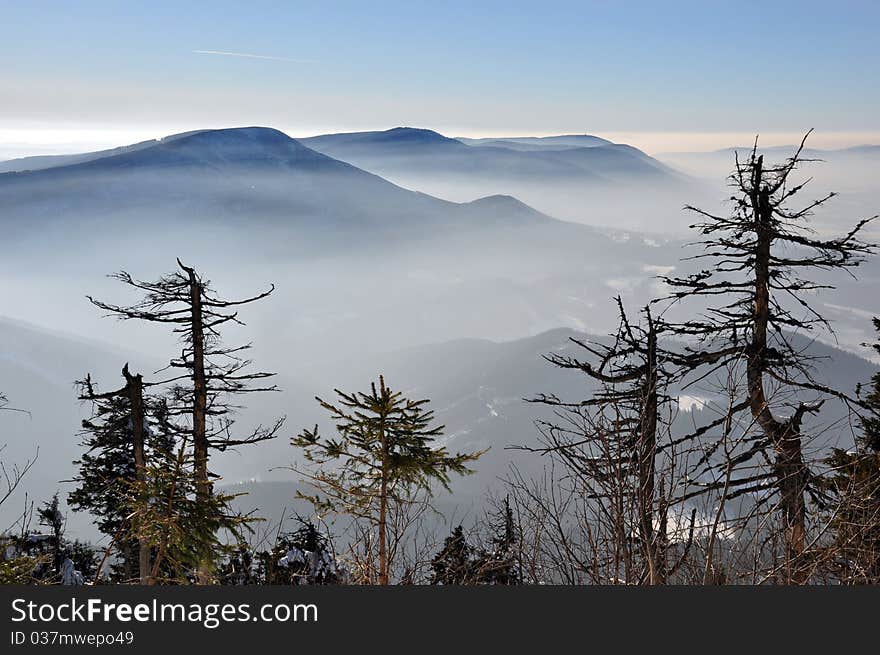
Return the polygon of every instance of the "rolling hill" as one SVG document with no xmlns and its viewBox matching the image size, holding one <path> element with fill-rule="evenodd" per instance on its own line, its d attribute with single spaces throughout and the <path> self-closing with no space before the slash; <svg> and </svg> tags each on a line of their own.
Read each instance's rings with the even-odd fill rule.
<svg viewBox="0 0 880 655">
<path fill-rule="evenodd" d="M 309 147 L 377 174 L 407 188 L 416 189 L 450 200 L 461 202 L 485 195 L 502 194 L 512 195 L 543 212 L 558 218 L 595 226 L 611 226 L 654 232 L 677 232 L 684 226 L 679 211 L 686 197 L 692 199 L 701 191 L 692 179 L 629 145 L 615 143 L 590 135 L 566 135 L 551 137 L 516 137 L 481 139 L 452 139 L 429 130 L 405 127 L 382 131 L 324 135 L 300 139 Z M 653 213 L 644 215 L 646 200 Z"/>
<path fill-rule="evenodd" d="M 244 510 L 259 509 L 258 515 L 277 519 L 281 509 L 294 507 L 293 492 L 301 480 L 284 466 L 299 461 L 286 436 L 319 422 L 326 431 L 332 429 L 313 397 L 332 398 L 334 387 L 349 391 L 365 389 L 381 372 L 391 386 L 414 398 L 429 398 L 438 423 L 445 425 L 443 442 L 450 450 L 465 451 L 490 448 L 477 465 L 477 474 L 453 481 L 452 495 L 440 494 L 440 504 L 461 513 L 480 511 L 486 492 L 500 487 L 499 481 L 514 464 L 526 474 L 539 474 L 546 459 L 507 447 L 536 443 L 535 419 L 549 416 L 546 408 L 522 400 L 540 393 L 554 393 L 569 400 L 587 397 L 595 387 L 578 373 L 556 369 L 541 357 L 550 352 L 575 352 L 569 337 L 594 338 L 572 330 L 556 329 L 522 339 L 500 342 L 481 339 L 461 339 L 383 352 L 363 352 L 355 357 L 342 349 L 306 366 L 278 366 L 280 393 L 250 397 L 240 417 L 246 427 L 286 413 L 287 421 L 282 438 L 216 456 L 212 463 L 228 488 L 253 494 L 238 500 Z M 123 362 L 149 372 L 164 356 L 155 350 L 146 355 L 126 353 L 78 337 L 3 319 L 0 323 L 0 338 L 7 346 L 0 357 L 0 387 L 15 405 L 31 411 L 31 415 L 0 414 L 0 443 L 10 443 L 3 456 L 6 463 L 23 461 L 39 448 L 39 466 L 32 470 L 15 498 L 1 507 L 0 520 L 10 523 L 21 510 L 25 492 L 38 501 L 59 489 L 65 496 L 76 468 L 71 464 L 80 452 L 76 431 L 88 408 L 78 403 L 72 381 L 91 371 L 104 389 L 115 385 Z M 816 342 L 808 347 L 816 359 L 820 377 L 832 387 L 849 390 L 858 382 L 867 381 L 877 368 L 865 359 Z M 829 402 L 817 420 L 811 420 L 809 429 L 827 441 L 824 426 L 835 425 L 834 436 L 847 433 L 841 407 Z M 73 533 L 92 535 L 87 516 L 70 515 Z M 686 405 L 681 419 L 688 424 L 694 410 Z"/>
<path fill-rule="evenodd" d="M 39 170 L 11 172 L 0 175 L 0 202 L 3 227 L 14 234 L 39 226 L 76 228 L 83 221 L 89 226 L 100 225 L 104 218 L 135 232 L 142 221 L 149 220 L 151 231 L 159 224 L 203 221 L 219 227 L 243 223 L 264 227 L 285 226 L 317 235 L 346 230 L 371 230 L 418 233 L 426 230 L 460 228 L 463 221 L 479 221 L 479 207 L 447 202 L 398 187 L 379 177 L 315 151 L 271 128 L 239 128 L 196 132 L 110 151 L 61 159 Z M 507 217 L 513 221 L 538 221 L 545 217 L 523 205 L 511 206 Z"/>
<path fill-rule="evenodd" d="M 461 140 L 449 138 L 430 130 L 405 127 L 398 127 L 386 131 L 323 135 L 299 140 L 311 148 L 386 177 L 425 174 L 455 176 L 476 174 L 485 180 L 546 179 L 554 183 L 562 181 L 577 181 L 583 183 L 610 183 L 652 174 L 671 181 L 680 179 L 673 170 L 632 147 L 613 143 L 591 136 L 574 136 L 477 140 Z"/>
</svg>

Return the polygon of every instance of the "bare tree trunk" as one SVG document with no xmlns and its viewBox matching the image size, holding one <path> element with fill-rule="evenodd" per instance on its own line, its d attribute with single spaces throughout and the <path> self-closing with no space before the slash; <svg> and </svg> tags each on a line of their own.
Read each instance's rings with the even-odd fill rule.
<svg viewBox="0 0 880 655">
<path fill-rule="evenodd" d="M 649 585 L 663 584 L 665 580 L 665 568 L 661 560 L 660 536 L 656 533 L 654 525 L 655 477 L 656 435 L 658 406 L 657 373 L 657 336 L 650 313 L 647 313 L 647 327 L 646 372 L 643 392 L 644 396 L 641 411 L 640 431 L 637 451 L 638 463 L 638 498 L 642 547 L 648 570 L 647 580 Z"/>
<path fill-rule="evenodd" d="M 786 429 L 776 445 L 776 456 L 775 465 L 781 497 L 781 504 L 786 530 L 786 557 L 793 582 L 801 583 L 805 581 L 800 559 L 805 549 L 806 539 L 806 507 L 804 494 L 805 488 L 805 469 L 801 446 L 801 439 L 798 431 L 787 429 L 790 424 L 786 424 Z"/>
<path fill-rule="evenodd" d="M 193 399 L 192 418 L 194 461 L 194 475 L 198 498 L 204 500 L 212 494 L 207 470 L 208 454 L 208 443 L 206 429 L 207 401 L 207 384 L 205 370 L 205 358 L 204 329 L 202 307 L 201 287 L 193 269 L 184 267 L 189 277 L 190 287 L 190 299 L 193 358 Z"/>
<path fill-rule="evenodd" d="M 771 542 L 779 534 L 790 584 L 809 580 L 805 562 L 807 523 L 807 494 L 810 477 L 803 446 L 802 419 L 805 413 L 817 413 L 824 399 L 835 396 L 851 407 L 863 406 L 862 401 L 811 379 L 809 355 L 788 341 L 783 330 L 794 333 L 829 324 L 807 300 L 818 289 L 833 288 L 809 278 L 810 273 L 854 268 L 877 249 L 857 236 L 872 219 L 860 219 L 848 233 L 836 238 L 818 238 L 804 222 L 836 194 L 831 193 L 795 208 L 790 201 L 808 183 L 790 181 L 790 175 L 808 160 L 803 155 L 807 134 L 793 155 L 782 164 L 766 165 L 763 157 L 757 154 L 757 140 L 744 164 L 737 155 L 731 182 L 737 191 L 731 199 L 736 204 L 729 217 L 718 216 L 692 206 L 687 207 L 704 218 L 694 226 L 703 236 L 702 253 L 693 258 L 706 259 L 700 270 L 682 278 L 662 278 L 674 291 L 667 299 L 672 303 L 698 296 L 709 303 L 706 314 L 669 328 L 673 334 L 696 340 L 702 347 L 721 342 L 723 347 L 690 352 L 680 360 L 685 369 L 730 365 L 745 357 L 747 396 L 730 409 L 748 408 L 759 434 L 748 434 L 748 448 L 734 456 L 736 466 L 751 468 L 745 476 L 733 476 L 724 485 L 734 498 L 775 487 L 780 530 L 763 543 Z M 771 380 L 790 396 L 802 391 L 822 398 L 813 403 L 800 402 L 791 417 L 774 417 L 767 385 Z M 717 421 L 699 429 L 701 434 L 720 425 Z M 768 450 L 773 450 L 770 470 L 765 469 Z M 790 312 L 787 304 L 798 307 Z"/>
<path fill-rule="evenodd" d="M 772 207 L 770 201 L 770 191 L 762 182 L 763 157 L 759 157 L 755 166 L 751 197 L 752 211 L 757 224 L 757 245 L 755 253 L 755 299 L 752 342 L 749 346 L 747 361 L 747 378 L 750 406 L 753 417 L 773 445 L 776 457 L 775 470 L 780 496 L 780 506 L 785 528 L 786 559 L 794 581 L 801 582 L 800 575 L 794 571 L 805 547 L 806 533 L 806 510 L 804 494 L 804 462 L 801 445 L 799 421 L 780 422 L 772 414 L 766 397 L 763 380 L 768 352 L 767 333 L 770 310 L 770 268 Z"/>
<path fill-rule="evenodd" d="M 196 501 L 200 504 L 207 505 L 212 494 L 211 484 L 208 475 L 207 399 L 208 395 L 205 367 L 205 339 L 202 306 L 202 289 L 194 269 L 181 265 L 189 277 L 190 305 L 190 322 L 192 353 L 193 404 L 192 411 L 194 481 L 196 490 Z M 197 576 L 199 584 L 209 584 L 210 573 L 207 564 L 199 565 Z"/>
<path fill-rule="evenodd" d="M 212 542 L 220 528 L 235 529 L 250 519 L 240 520 L 225 513 L 224 500 L 214 498 L 208 459 L 211 447 L 221 450 L 234 446 L 258 443 L 275 437 L 284 420 L 279 420 L 269 427 L 259 427 L 241 438 L 233 438 L 230 429 L 233 423 L 230 414 L 237 408 L 228 399 L 238 394 L 276 390 L 275 385 L 259 386 L 254 382 L 272 377 L 273 373 L 245 371 L 250 362 L 234 355 L 250 348 L 249 344 L 233 348 L 223 347 L 219 326 L 238 321 L 236 307 L 252 303 L 271 294 L 275 287 L 254 296 L 238 300 L 228 300 L 218 297 L 194 269 L 185 265 L 178 259 L 179 270 L 151 282 L 136 280 L 124 270 L 114 274 L 116 279 L 144 293 L 144 298 L 130 306 L 113 305 L 88 297 L 93 304 L 115 316 L 171 325 L 183 344 L 181 354 L 170 362 L 169 367 L 183 372 L 166 383 L 188 377 L 192 384 L 175 391 L 174 416 L 188 414 L 192 422 L 188 433 L 192 435 L 192 477 L 196 506 L 214 523 L 192 527 L 202 533 L 189 535 L 205 546 Z M 204 584 L 210 582 L 213 555 L 209 552 L 199 552 L 204 561 L 193 563 L 198 581 Z"/>
<path fill-rule="evenodd" d="M 387 545 L 387 496 L 388 492 L 387 485 L 387 465 L 388 455 L 384 428 L 380 426 L 380 438 L 383 455 L 380 492 L 379 503 L 380 501 L 378 524 L 379 575 L 378 584 L 384 586 L 389 584 Z"/>
<path fill-rule="evenodd" d="M 143 379 L 141 375 L 131 375 L 127 363 L 123 369 L 130 406 L 130 418 L 132 425 L 132 436 L 135 464 L 136 482 L 142 486 L 146 478 L 145 431 L 145 414 L 143 392 Z M 139 584 L 146 585 L 150 579 L 151 567 L 151 550 L 148 542 L 138 539 Z"/>
</svg>

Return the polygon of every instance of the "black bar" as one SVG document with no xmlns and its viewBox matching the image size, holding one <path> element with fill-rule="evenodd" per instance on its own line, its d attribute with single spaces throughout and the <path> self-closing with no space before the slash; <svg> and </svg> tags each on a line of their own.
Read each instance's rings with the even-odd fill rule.
<svg viewBox="0 0 880 655">
<path fill-rule="evenodd" d="M 0 587 L 4 631 L 0 637 L 0 654 L 71 647 L 104 652 L 166 652 L 170 655 L 185 646 L 209 649 L 211 653 L 273 654 L 277 652 L 381 653 L 402 652 L 509 652 L 631 652 L 642 648 L 675 652 L 727 650 L 732 645 L 764 652 L 776 643 L 788 653 L 800 642 L 813 648 L 824 641 L 840 649 L 854 631 L 871 628 L 880 592 L 877 588 L 782 588 L 468 587 L 205 587 L 143 588 L 119 586 L 77 587 Z M 41 604 L 44 619 L 60 609 L 65 620 L 76 606 L 83 621 L 19 620 L 31 610 L 38 618 Z M 265 611 L 268 619 L 222 620 L 222 605 L 235 606 L 226 613 L 239 619 L 244 604 L 250 616 Z M 184 606 L 188 618 L 183 622 L 179 607 L 165 610 L 165 621 L 156 620 L 161 604 Z M 89 599 L 97 599 L 95 620 L 87 621 Z M 144 606 L 139 610 L 117 609 L 119 604 Z M 299 619 L 282 621 L 288 611 Z M 133 620 L 132 613 L 139 612 L 144 621 Z"/>
</svg>

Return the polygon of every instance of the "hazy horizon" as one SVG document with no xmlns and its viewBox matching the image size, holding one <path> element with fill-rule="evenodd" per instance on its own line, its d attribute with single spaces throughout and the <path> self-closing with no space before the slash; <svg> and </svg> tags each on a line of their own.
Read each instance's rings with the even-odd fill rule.
<svg viewBox="0 0 880 655">
<path fill-rule="evenodd" d="M 880 142 L 879 87 L 866 83 L 880 64 L 873 31 L 879 17 L 877 4 L 851 1 L 835 7 L 819 2 L 755 4 L 759 21 L 745 20 L 751 4 L 568 2 L 540 3 L 385 3 L 381 10 L 355 2 L 328 5 L 217 2 L 206 8 L 159 1 L 142 6 L 97 0 L 67 13 L 36 3 L 5 3 L 0 35 L 0 56 L 9 62 L 0 96 L 0 158 L 111 147 L 192 129 L 257 125 L 278 128 L 294 137 L 405 126 L 430 128 L 450 137 L 502 136 L 589 133 L 635 146 L 649 153 L 700 151 L 750 144 L 759 132 L 765 146 L 786 145 L 814 127 L 813 147 L 836 148 Z"/>
<path fill-rule="evenodd" d="M 401 126 L 429 129 L 449 137 L 492 138 L 523 136 L 551 136 L 563 134 L 590 134 L 636 147 L 653 156 L 672 153 L 710 152 L 727 148 L 747 146 L 758 136 L 762 147 L 788 146 L 800 141 L 809 126 L 802 131 L 768 132 L 690 132 L 664 131 L 646 132 L 623 130 L 594 130 L 563 126 L 558 129 L 547 129 L 535 126 L 481 131 L 468 127 L 409 124 L 310 126 L 291 124 L 261 124 L 247 121 L 235 124 L 191 123 L 149 127 L 60 126 L 56 125 L 30 126 L 12 126 L 8 124 L 0 128 L 0 161 L 25 157 L 54 154 L 71 154 L 113 148 L 193 130 L 254 126 L 273 127 L 294 138 L 305 138 L 322 134 L 367 131 L 379 131 Z M 809 141 L 812 148 L 833 150 L 863 145 L 880 145 L 880 131 L 814 131 Z"/>
</svg>

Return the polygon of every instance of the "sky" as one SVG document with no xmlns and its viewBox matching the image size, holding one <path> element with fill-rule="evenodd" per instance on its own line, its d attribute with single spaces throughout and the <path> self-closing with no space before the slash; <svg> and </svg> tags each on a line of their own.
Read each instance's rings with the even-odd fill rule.
<svg viewBox="0 0 880 655">
<path fill-rule="evenodd" d="M 592 133 L 636 145 L 651 152 L 705 150 L 750 142 L 760 132 L 766 145 L 789 143 L 804 130 L 816 128 L 815 147 L 839 147 L 880 141 L 880 88 L 875 79 L 880 68 L 879 1 L 677 1 L 479 2 L 274 2 L 264 1 L 163 2 L 0 0 L 0 157 L 71 151 L 122 144 L 190 129 L 265 124 L 297 136 L 408 125 L 434 129 L 450 136 Z"/>
</svg>

